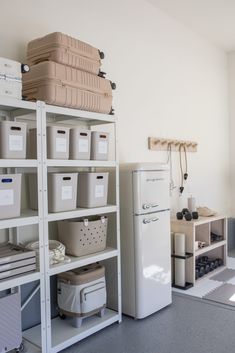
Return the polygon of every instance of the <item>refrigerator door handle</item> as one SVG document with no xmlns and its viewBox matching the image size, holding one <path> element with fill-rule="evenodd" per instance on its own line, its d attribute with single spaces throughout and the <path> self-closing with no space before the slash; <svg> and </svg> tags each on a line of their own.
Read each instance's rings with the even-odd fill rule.
<svg viewBox="0 0 235 353">
<path fill-rule="evenodd" d="M 148 209 L 160 206 L 157 204 L 144 204 L 143 207 L 143 209 Z"/>
<path fill-rule="evenodd" d="M 143 219 L 143 223 L 146 224 L 147 224 L 158 221 L 160 219 L 156 218 L 153 218 L 149 219 Z"/>
</svg>

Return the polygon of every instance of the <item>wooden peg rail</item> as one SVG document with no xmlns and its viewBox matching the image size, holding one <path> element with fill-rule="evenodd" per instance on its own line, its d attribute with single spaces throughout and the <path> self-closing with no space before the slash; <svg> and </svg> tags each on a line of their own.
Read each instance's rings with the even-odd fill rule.
<svg viewBox="0 0 235 353">
<path fill-rule="evenodd" d="M 197 152 L 197 149 L 198 143 L 193 141 L 181 140 L 171 139 L 161 138 L 149 137 L 148 140 L 148 145 L 150 150 L 153 150 L 164 151 L 168 150 L 170 145 L 171 145 L 171 150 L 174 151 L 179 151 L 179 149 L 180 145 L 184 145 L 186 148 L 187 152 Z"/>
</svg>

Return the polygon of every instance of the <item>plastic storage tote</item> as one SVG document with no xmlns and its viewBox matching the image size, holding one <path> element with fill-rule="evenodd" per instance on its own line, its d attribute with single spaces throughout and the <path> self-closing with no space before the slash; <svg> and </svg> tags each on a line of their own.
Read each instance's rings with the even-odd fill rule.
<svg viewBox="0 0 235 353">
<path fill-rule="evenodd" d="M 20 216 L 21 194 L 21 174 L 6 174 L 4 175 L 0 175 L 0 219 L 4 219 L 9 218 L 18 217 Z"/>
<path fill-rule="evenodd" d="M 99 313 L 102 317 L 106 303 L 107 296 L 106 292 L 105 267 L 98 264 L 92 264 L 74 270 L 62 273 L 58 275 L 57 290 L 57 296 L 59 309 L 60 313 L 69 316 L 74 317 L 73 325 L 77 327 L 81 326 L 82 318 Z"/>
<path fill-rule="evenodd" d="M 25 123 L 10 121 L 1 121 L 0 124 L 0 158 L 7 159 L 26 159 L 26 136 L 27 124 Z"/>
<path fill-rule="evenodd" d="M 102 251 L 106 248 L 107 231 L 107 227 L 108 221 L 107 217 L 101 216 L 103 217 L 94 217 L 89 219 L 79 220 L 66 220 L 58 222 L 58 230 L 59 240 L 65 245 L 66 249 L 66 254 L 76 256 L 83 256 L 97 252 Z"/>
<path fill-rule="evenodd" d="M 50 159 L 68 159 L 69 157 L 69 132 L 70 128 L 59 126 L 48 126 L 47 129 L 47 158 Z"/>
<path fill-rule="evenodd" d="M 107 204 L 108 184 L 108 178 L 109 172 L 104 173 L 88 172 L 79 173 L 78 180 L 78 201 L 77 203 L 78 207 L 87 207 L 87 208 L 104 206 Z"/>
<path fill-rule="evenodd" d="M 78 173 L 66 173 L 62 174 L 58 173 L 48 173 L 48 212 L 59 212 L 72 210 L 76 209 L 77 195 L 77 179 Z M 37 174 L 29 174 L 29 180 L 30 202 L 30 207 L 35 210 L 39 209 L 38 208 L 37 187 Z"/>
<path fill-rule="evenodd" d="M 77 195 L 77 185 L 78 173 L 66 173 L 62 174 L 58 173 L 48 173 L 48 212 L 56 212 L 67 211 L 76 209 Z"/>
<path fill-rule="evenodd" d="M 102 132 L 92 131 L 91 136 L 91 159 L 94 160 L 108 160 L 109 150 L 109 134 L 105 132 Z"/>
<path fill-rule="evenodd" d="M 70 130 L 70 159 L 79 160 L 90 160 L 90 150 L 91 136 L 91 132 L 92 131 L 79 128 L 74 128 Z"/>
</svg>

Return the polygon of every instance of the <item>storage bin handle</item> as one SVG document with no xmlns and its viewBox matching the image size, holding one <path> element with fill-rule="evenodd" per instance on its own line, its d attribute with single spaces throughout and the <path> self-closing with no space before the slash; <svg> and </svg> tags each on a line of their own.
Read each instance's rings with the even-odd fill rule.
<svg viewBox="0 0 235 353">
<path fill-rule="evenodd" d="M 12 178 L 4 178 L 0 181 L 3 183 L 12 183 L 13 179 L 12 181 Z"/>
<path fill-rule="evenodd" d="M 63 180 L 68 181 L 66 180 L 71 180 L 71 177 L 63 177 Z"/>
<path fill-rule="evenodd" d="M 106 138 L 108 136 L 106 135 L 102 134 L 98 136 L 101 138 Z"/>
<path fill-rule="evenodd" d="M 21 127 L 13 126 L 12 125 L 10 129 L 13 130 L 17 131 L 21 131 Z"/>
<path fill-rule="evenodd" d="M 103 179 L 103 176 L 98 176 L 95 178 L 99 179 Z"/>
<path fill-rule="evenodd" d="M 66 131 L 62 130 L 57 130 L 57 133 L 60 134 L 66 134 Z"/>
<path fill-rule="evenodd" d="M 82 132 L 81 131 L 80 136 L 87 136 L 87 133 Z"/>
</svg>

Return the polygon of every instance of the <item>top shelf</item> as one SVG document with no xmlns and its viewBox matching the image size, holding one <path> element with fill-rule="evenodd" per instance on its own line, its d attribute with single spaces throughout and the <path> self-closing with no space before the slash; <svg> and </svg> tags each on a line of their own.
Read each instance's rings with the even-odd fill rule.
<svg viewBox="0 0 235 353">
<path fill-rule="evenodd" d="M 20 109 L 24 109 L 28 111 L 27 113 L 31 113 L 32 111 L 36 111 L 37 107 L 37 104 L 34 102 L 30 102 L 22 100 L 20 100 L 12 98 L 8 98 L 2 97 L 0 95 L 0 111 L 7 111 L 9 112 L 14 111 Z"/>
<path fill-rule="evenodd" d="M 57 106 L 49 105 L 45 105 L 46 112 L 47 114 L 51 114 L 52 115 L 60 120 L 77 119 L 85 121 L 91 124 L 110 123 L 115 123 L 116 120 L 114 115 L 104 114 L 86 111 L 75 109 Z"/>
</svg>

